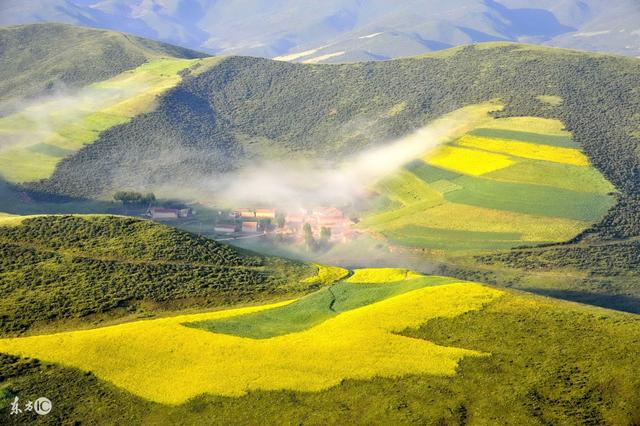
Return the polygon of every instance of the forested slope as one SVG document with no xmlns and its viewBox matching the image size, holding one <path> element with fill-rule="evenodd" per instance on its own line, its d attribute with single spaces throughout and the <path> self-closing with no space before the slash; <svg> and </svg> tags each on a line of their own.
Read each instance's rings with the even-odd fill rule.
<svg viewBox="0 0 640 426">
<path fill-rule="evenodd" d="M 0 333 L 16 333 L 53 321 L 85 317 L 87 321 L 106 315 L 112 318 L 160 310 L 199 306 L 203 307 L 280 297 L 301 290 L 300 278 L 313 272 L 313 268 L 298 263 L 241 252 L 229 246 L 146 220 L 112 216 L 33 216 L 9 221 L 4 227 L 0 222 L 0 286 L 3 296 L 0 306 Z"/>
<path fill-rule="evenodd" d="M 25 98 L 57 90 L 78 88 L 94 82 L 105 80 L 127 70 L 132 69 L 152 58 L 161 57 L 193 58 L 207 56 L 202 53 L 117 32 L 91 29 L 60 24 L 35 24 L 0 28 L 0 101 L 6 101 L 13 98 Z"/>
</svg>

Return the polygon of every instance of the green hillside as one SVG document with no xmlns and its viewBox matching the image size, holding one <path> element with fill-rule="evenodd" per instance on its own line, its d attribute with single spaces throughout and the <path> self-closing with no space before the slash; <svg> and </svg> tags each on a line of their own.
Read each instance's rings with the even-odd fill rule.
<svg viewBox="0 0 640 426">
<path fill-rule="evenodd" d="M 302 282 L 303 277 L 313 274 L 314 268 L 303 264 L 241 252 L 213 241 L 146 220 L 112 216 L 9 216 L 0 218 L 0 286 L 4 295 L 0 304 L 0 332 L 5 333 L 20 333 L 36 328 L 49 327 L 51 323 L 88 323 L 119 318 L 154 315 L 165 310 L 205 307 L 280 298 L 302 291 L 311 286 Z"/>
<path fill-rule="evenodd" d="M 640 83 L 640 60 L 507 43 L 489 43 L 453 49 L 426 56 L 383 62 L 336 65 L 293 64 L 254 58 L 235 57 L 202 60 L 204 65 L 181 73 L 181 81 L 158 97 L 139 114 L 99 127 L 76 126 L 71 135 L 90 135 L 90 144 L 83 145 L 85 139 L 72 137 L 71 150 L 62 152 L 55 143 L 38 145 L 18 156 L 6 155 L 4 165 L 19 180 L 47 176 L 51 177 L 13 187 L 3 185 L 11 200 L 20 200 L 20 191 L 25 190 L 36 200 L 55 200 L 60 196 L 107 198 L 121 189 L 153 190 L 160 186 L 202 182 L 202 176 L 227 172 L 253 161 L 304 158 L 329 161 L 411 132 L 439 116 L 462 107 L 499 99 L 505 109 L 492 114 L 494 121 L 474 129 L 432 160 L 418 160 L 378 185 L 384 211 L 357 213 L 371 229 L 397 246 L 442 253 L 503 249 L 524 245 L 555 244 L 570 240 L 587 246 L 605 240 L 623 240 L 640 236 L 638 129 L 637 114 L 640 102 L 634 91 Z M 463 277 L 483 276 L 482 259 L 446 259 L 448 271 Z M 628 283 L 599 281 L 597 294 L 625 295 L 625 306 L 637 304 L 634 292 L 618 290 L 631 287 Z M 548 256 L 548 269 L 563 265 L 562 257 L 577 256 L 557 246 Z M 68 211 L 72 204 L 43 210 L 19 201 L 20 211 Z M 468 165 L 470 161 L 484 166 L 466 171 L 447 163 L 457 159 Z M 497 272 L 489 281 L 513 286 L 513 279 Z M 14 168 L 11 160 L 22 158 L 31 167 Z M 523 260 L 515 274 L 530 276 Z M 585 288 L 585 277 L 570 286 Z M 91 204 L 89 211 L 100 211 L 100 203 Z M 527 289 L 531 283 L 528 277 L 521 284 Z"/>
<path fill-rule="evenodd" d="M 34 24 L 0 28 L 0 102 L 18 98 L 27 98 L 48 93 L 54 93 L 56 89 L 77 89 L 92 83 L 108 79 L 127 70 L 133 69 L 154 58 L 167 57 L 183 58 L 187 59 L 208 56 L 198 52 L 116 32 L 91 29 L 60 24 Z M 0 110 L 12 109 L 10 105 Z"/>
<path fill-rule="evenodd" d="M 44 419 L 52 424 L 80 422 L 95 424 L 201 424 L 205 418 L 208 423 L 261 424 L 297 423 L 348 424 L 472 424 L 481 423 L 538 424 L 635 424 L 640 416 L 640 383 L 635 372 L 640 349 L 639 321 L 636 316 L 513 292 L 508 292 L 479 309 L 457 316 L 436 318 L 419 327 L 401 331 L 401 336 L 407 336 L 421 342 L 428 340 L 444 346 L 454 346 L 477 350 L 488 355 L 463 358 L 454 376 L 421 375 L 415 374 L 390 378 L 378 377 L 366 380 L 344 380 L 339 385 L 317 392 L 304 392 L 285 389 L 276 391 L 258 390 L 243 396 L 233 397 L 204 394 L 178 405 L 151 402 L 109 382 L 90 372 L 6 354 L 0 357 L 0 373 L 3 380 L 0 415 L 8 415 L 8 404 L 17 394 L 22 398 L 33 398 L 45 393 L 56 405 L 56 410 Z M 14 420 L 28 425 L 34 419 L 28 414 Z M 298 377 L 299 373 L 289 369 L 280 373 L 289 378 Z M 350 353 L 346 356 L 361 360 L 365 353 Z M 264 340 L 245 339 L 257 345 Z M 148 320 L 128 325 L 143 326 Z M 306 374 L 315 375 L 315 371 L 306 369 Z M 290 357 L 297 356 L 295 347 Z"/>
<path fill-rule="evenodd" d="M 260 59 L 235 57 L 227 58 L 211 69 L 187 79 L 161 100 L 156 110 L 104 134 L 97 142 L 61 164 L 51 180 L 37 188 L 71 195 L 96 196 L 122 185 L 119 176 L 134 177 L 132 185 L 147 186 L 170 175 L 189 177 L 205 170 L 225 171 L 243 161 L 270 153 L 274 157 L 286 158 L 293 152 L 299 155 L 326 158 L 359 150 L 377 141 L 405 134 L 438 116 L 466 105 L 501 98 L 506 106 L 500 116 L 536 116 L 560 119 L 597 168 L 618 187 L 634 186 L 631 171 L 636 160 L 627 141 L 634 136 L 632 119 L 638 100 L 630 94 L 640 78 L 639 62 L 633 59 L 582 54 L 561 50 L 530 48 L 520 45 L 491 45 L 482 49 L 471 47 L 456 50 L 450 54 L 384 62 L 328 66 L 285 63 Z M 177 161 L 168 168 L 161 162 L 154 168 L 153 157 L 158 150 L 174 151 L 195 161 Z M 558 107 L 538 100 L 541 95 L 558 95 L 564 100 Z M 122 151 L 127 151 L 126 169 Z M 613 165 L 610 158 L 622 163 Z M 614 106 L 617 114 L 609 114 Z M 90 168 L 91 176 L 83 175 Z"/>
<path fill-rule="evenodd" d="M 0 153 L 0 175 L 9 182 L 27 182 L 50 177 L 59 161 L 73 154 L 85 145 L 94 142 L 102 132 L 114 126 L 125 123 L 135 116 L 151 110 L 155 107 L 157 97 L 180 82 L 184 73 L 217 62 L 217 58 L 194 59 L 154 58 L 131 70 L 125 71 L 109 79 L 88 85 L 72 94 L 55 96 L 32 105 L 28 105 L 0 119 L 0 132 L 8 144 Z"/>
</svg>

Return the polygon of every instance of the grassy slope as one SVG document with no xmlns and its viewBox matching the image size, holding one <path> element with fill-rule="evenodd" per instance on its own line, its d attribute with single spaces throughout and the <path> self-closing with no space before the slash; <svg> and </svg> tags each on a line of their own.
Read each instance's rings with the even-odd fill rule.
<svg viewBox="0 0 640 426">
<path fill-rule="evenodd" d="M 152 110 L 156 103 L 157 97 L 180 82 L 182 73 L 192 68 L 209 65 L 218 58 L 198 59 L 156 58 L 131 70 L 123 72 L 112 78 L 86 86 L 74 94 L 57 96 L 20 109 L 13 114 L 0 118 L 0 133 L 14 145 L 0 152 L 0 175 L 6 180 L 12 182 L 32 181 L 49 177 L 60 160 L 71 155 L 83 146 L 96 140 L 102 132 L 113 126 L 128 122 L 134 116 Z"/>
<path fill-rule="evenodd" d="M 51 90 L 57 85 L 61 84 L 70 89 L 80 88 L 91 83 L 108 79 L 126 70 L 132 69 L 153 58 L 163 57 L 194 58 L 206 56 L 198 52 L 119 33 L 108 31 L 83 28 L 60 24 L 36 24 L 4 28 L 0 29 L 0 50 L 3 54 L 0 58 L 0 101 L 6 101 L 13 98 L 28 98 Z"/>
<path fill-rule="evenodd" d="M 452 318 L 438 318 L 405 333 L 414 338 L 426 338 L 447 346 L 453 345 L 492 353 L 489 357 L 468 358 L 462 361 L 457 374 L 451 378 L 413 375 L 389 379 L 345 380 L 338 386 L 321 392 L 257 391 L 238 398 L 204 395 L 177 407 L 171 407 L 145 401 L 95 377 L 77 370 L 3 356 L 0 373 L 4 379 L 4 408 L 0 415 L 8 415 L 8 402 L 16 395 L 25 398 L 46 394 L 56 405 L 56 411 L 40 420 L 51 424 L 78 421 L 85 423 L 114 424 L 132 423 L 198 424 L 204 421 L 249 424 L 298 423 L 321 424 L 477 423 L 544 424 L 581 423 L 635 424 L 640 420 L 640 383 L 634 369 L 640 350 L 638 317 L 517 293 L 508 293 L 483 309 Z M 25 416 L 18 420 L 30 425 L 32 418 Z"/>
<path fill-rule="evenodd" d="M 154 315 L 161 311 L 213 306 L 287 297 L 318 285 L 299 282 L 314 270 L 310 266 L 273 258 L 265 258 L 239 252 L 233 248 L 152 222 L 131 218 L 107 216 L 41 216 L 22 219 L 19 225 L 13 217 L 0 222 L 0 240 L 1 262 L 0 283 L 4 296 L 0 305 L 0 327 L 3 333 L 21 333 L 35 328 L 50 327 L 52 323 L 68 322 L 80 325 L 106 319 Z"/>
<path fill-rule="evenodd" d="M 227 58 L 216 67 L 184 82 L 176 92 L 164 100 L 154 114 L 140 118 L 112 133 L 103 135 L 96 145 L 62 165 L 52 182 L 37 188 L 77 195 L 95 195 L 125 182 L 115 182 L 108 172 L 124 162 L 116 148 L 128 150 L 127 169 L 135 176 L 146 174 L 159 179 L 163 175 L 190 177 L 195 169 L 223 171 L 253 156 L 248 145 L 258 144 L 263 157 L 267 151 L 279 158 L 289 158 L 290 154 L 329 158 L 368 146 L 374 142 L 405 134 L 437 116 L 468 104 L 501 98 L 508 104 L 503 115 L 531 115 L 560 118 L 573 131 L 577 142 L 614 183 L 620 187 L 631 176 L 619 174 L 625 167 L 612 167 L 595 144 L 608 145 L 621 161 L 633 161 L 634 156 L 623 153 L 626 128 L 636 106 L 635 99 L 626 95 L 614 99 L 609 93 L 628 93 L 640 77 L 637 61 L 606 56 L 598 57 L 554 50 L 525 50 L 516 45 L 501 46 L 489 49 L 459 48 L 456 54 L 375 63 L 332 66 L 293 64 L 249 58 Z M 168 149 L 191 148 L 203 153 L 198 164 L 181 162 L 157 170 L 147 167 L 158 148 Z M 557 107 L 542 103 L 535 98 L 546 92 L 561 96 L 565 101 Z M 592 96 L 599 86 L 612 88 L 603 92 L 605 103 L 596 103 Z M 177 134 L 188 138 L 189 142 L 166 142 L 166 136 Z M 609 121 L 604 138 L 591 132 L 605 132 L 601 124 Z M 612 107 L 619 111 L 619 117 L 608 117 Z M 581 116 L 594 115 L 590 122 L 584 124 Z M 93 178 L 82 171 L 89 168 L 95 171 Z M 150 185 L 146 179 L 131 185 Z M 580 73 L 584 68 L 593 69 L 592 73 Z M 356 123 L 367 123 L 365 131 Z M 76 182 L 81 180 L 86 183 L 81 188 Z M 186 122 L 200 125 L 188 127 Z M 218 136 L 212 142 L 211 134 Z"/>
</svg>

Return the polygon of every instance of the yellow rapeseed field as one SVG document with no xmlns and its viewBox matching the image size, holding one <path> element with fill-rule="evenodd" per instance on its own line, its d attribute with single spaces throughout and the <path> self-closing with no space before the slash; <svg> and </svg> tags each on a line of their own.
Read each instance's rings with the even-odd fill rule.
<svg viewBox="0 0 640 426">
<path fill-rule="evenodd" d="M 179 404 L 202 393 L 237 396 L 256 389 L 269 390 L 290 389 L 304 391 L 317 391 L 337 385 L 344 379 L 368 379 L 376 376 L 393 377 L 410 374 L 454 375 L 459 361 L 463 356 L 483 356 L 480 352 L 458 348 L 440 346 L 428 341 L 404 337 L 397 333 L 409 327 L 416 327 L 435 317 L 451 317 L 475 310 L 501 295 L 501 291 L 473 283 L 459 283 L 419 289 L 370 305 L 343 313 L 307 330 L 267 339 L 252 339 L 212 333 L 204 330 L 186 327 L 182 323 L 232 316 L 278 306 L 273 305 L 135 322 L 97 329 L 0 340 L 0 352 L 36 358 L 93 372 L 97 376 L 144 398 L 166 404 Z"/>
<path fill-rule="evenodd" d="M 308 283 L 317 283 L 321 284 L 326 285 L 333 283 L 343 278 L 349 274 L 349 270 L 343 268 L 318 264 L 313 264 L 318 268 L 317 274 L 311 277 L 306 278 L 303 282 Z"/>
<path fill-rule="evenodd" d="M 353 275 L 346 279 L 345 282 L 354 283 L 383 283 L 394 282 L 423 277 L 423 275 L 403 268 L 364 268 L 353 270 Z"/>
<path fill-rule="evenodd" d="M 428 164 L 450 170 L 465 174 L 477 176 L 510 166 L 515 163 L 508 156 L 476 150 L 450 146 L 443 146 L 433 152 L 427 155 L 424 160 Z"/>
<path fill-rule="evenodd" d="M 585 166 L 589 165 L 589 160 L 581 151 L 577 149 L 538 144 L 505 139 L 498 139 L 481 137 L 469 135 L 465 135 L 457 141 L 457 144 L 464 147 L 480 149 L 529 159 L 540 160 L 573 165 Z"/>
</svg>

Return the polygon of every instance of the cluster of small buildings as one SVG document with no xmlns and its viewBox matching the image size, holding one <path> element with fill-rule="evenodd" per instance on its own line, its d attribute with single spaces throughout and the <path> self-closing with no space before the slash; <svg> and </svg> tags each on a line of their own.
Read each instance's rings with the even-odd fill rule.
<svg viewBox="0 0 640 426">
<path fill-rule="evenodd" d="M 275 209 L 270 209 L 264 208 L 258 209 L 241 208 L 233 210 L 231 216 L 236 218 L 251 219 L 275 219 L 277 213 Z"/>
<path fill-rule="evenodd" d="M 335 242 L 345 242 L 355 237 L 355 232 L 352 228 L 353 223 L 340 209 L 333 207 L 316 207 L 309 209 L 301 208 L 296 210 L 287 212 L 285 219 L 285 225 L 281 232 L 285 234 L 290 234 L 303 238 L 303 228 L 305 224 L 309 224 L 315 238 L 321 238 L 322 228 L 326 228 L 330 230 L 330 241 Z"/>
<path fill-rule="evenodd" d="M 258 209 L 240 208 L 232 211 L 229 215 L 228 220 L 215 225 L 214 230 L 216 233 L 223 234 L 241 233 L 252 234 L 269 231 L 273 225 L 272 221 L 276 218 L 276 209 Z"/>
<path fill-rule="evenodd" d="M 276 209 L 264 208 L 253 209 L 247 208 L 239 208 L 232 211 L 227 219 L 216 224 L 214 231 L 219 234 L 234 234 L 238 233 L 249 234 L 264 233 L 268 234 L 272 233 L 297 240 L 302 240 L 304 236 L 303 226 L 308 223 L 315 238 L 321 239 L 322 229 L 327 228 L 330 232 L 330 242 L 342 242 L 355 238 L 355 231 L 351 229 L 352 222 L 341 210 L 334 207 L 316 207 L 311 209 L 302 208 L 280 213 L 280 217 Z"/>
</svg>

